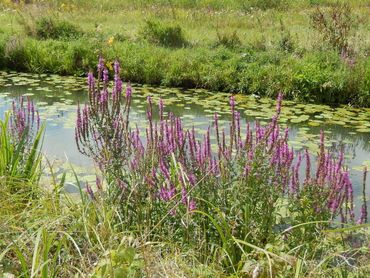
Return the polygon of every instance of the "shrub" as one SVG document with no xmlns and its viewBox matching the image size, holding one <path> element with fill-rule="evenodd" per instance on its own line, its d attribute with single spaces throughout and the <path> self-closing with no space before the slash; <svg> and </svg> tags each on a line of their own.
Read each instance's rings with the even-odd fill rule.
<svg viewBox="0 0 370 278">
<path fill-rule="evenodd" d="M 344 89 L 342 95 L 346 96 L 348 97 L 344 100 L 348 103 L 354 105 L 361 105 L 365 107 L 370 107 L 370 59 L 369 58 L 358 61 L 353 67 L 347 67 L 345 82 L 346 87 Z"/>
<path fill-rule="evenodd" d="M 35 25 L 35 35 L 40 39 L 60 39 L 64 40 L 75 39 L 82 35 L 82 31 L 77 27 L 73 24 L 67 21 L 58 19 L 54 19 L 50 17 L 41 17 L 36 20 Z"/>
<path fill-rule="evenodd" d="M 289 30 L 288 31 L 282 20 L 280 20 L 280 38 L 278 43 L 281 50 L 287 52 L 292 52 L 295 48 L 295 43 Z"/>
<path fill-rule="evenodd" d="M 346 100 L 344 89 L 346 68 L 337 54 L 334 52 L 320 52 L 307 54 L 304 58 L 294 62 L 292 77 L 292 89 L 295 93 L 295 98 L 305 101 L 311 101 L 325 103 L 340 103 Z"/>
<path fill-rule="evenodd" d="M 25 45 L 24 40 L 19 37 L 15 36 L 11 36 L 13 37 L 9 37 L 5 45 L 4 50 L 4 58 L 6 66 L 19 71 L 26 70 L 28 62 L 27 53 Z"/>
<path fill-rule="evenodd" d="M 185 47 L 188 43 L 184 36 L 182 28 L 178 25 L 169 25 L 162 22 L 147 20 L 145 24 L 141 31 L 143 38 L 147 40 L 151 43 L 156 44 L 167 47 Z"/>
<path fill-rule="evenodd" d="M 311 20 L 313 28 L 319 31 L 324 41 L 328 43 L 336 50 L 341 54 L 346 54 L 350 52 L 349 45 L 349 38 L 353 29 L 354 21 L 353 15 L 349 4 L 338 4 L 333 6 L 328 13 L 323 12 L 318 6 L 315 12 L 311 16 Z"/>
<path fill-rule="evenodd" d="M 5 68 L 6 64 L 5 55 L 5 48 L 6 46 L 7 38 L 1 34 L 0 35 L 0 68 Z"/>
</svg>

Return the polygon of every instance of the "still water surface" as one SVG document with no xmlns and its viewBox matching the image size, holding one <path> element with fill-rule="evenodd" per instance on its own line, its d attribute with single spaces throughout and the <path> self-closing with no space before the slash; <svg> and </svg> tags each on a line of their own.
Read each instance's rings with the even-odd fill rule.
<svg viewBox="0 0 370 278">
<path fill-rule="evenodd" d="M 73 176 L 69 169 L 72 164 L 83 181 L 91 181 L 95 179 L 92 161 L 78 153 L 74 139 L 74 129 L 77 103 L 85 103 L 87 99 L 85 78 L 63 77 L 55 75 L 39 75 L 11 72 L 0 72 L 0 113 L 1 117 L 10 106 L 13 99 L 22 96 L 30 97 L 37 106 L 42 120 L 46 123 L 46 129 L 43 150 L 47 156 L 53 163 L 57 174 L 68 171 L 67 180 L 73 181 Z M 289 127 L 290 133 L 290 143 L 297 151 L 306 148 L 313 154 L 317 154 L 320 129 L 325 131 L 327 147 L 333 149 L 345 148 L 346 162 L 351 173 L 357 204 L 362 196 L 362 172 L 365 165 L 370 169 L 370 109 L 358 109 L 346 107 L 332 108 L 324 105 L 302 104 L 284 100 L 280 124 Z M 133 85 L 133 103 L 131 117 L 131 123 L 143 128 L 146 126 L 145 116 L 146 102 L 146 96 L 151 95 L 155 104 L 161 97 L 164 101 L 166 111 L 171 111 L 182 118 L 186 127 L 190 128 L 194 125 L 199 134 L 204 134 L 211 123 L 215 112 L 220 115 L 220 125 L 226 125 L 230 115 L 228 104 L 229 95 L 224 93 L 216 93 L 198 89 L 190 90 L 185 90 L 137 85 Z M 236 96 L 238 109 L 245 120 L 253 123 L 257 120 L 266 124 L 273 115 L 275 107 L 274 101 L 250 96 Z M 366 195 L 370 197 L 370 178 L 367 179 Z"/>
</svg>

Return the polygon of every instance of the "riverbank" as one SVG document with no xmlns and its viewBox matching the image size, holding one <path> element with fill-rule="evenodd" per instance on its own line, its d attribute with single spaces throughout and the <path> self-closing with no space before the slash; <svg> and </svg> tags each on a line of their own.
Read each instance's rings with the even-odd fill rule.
<svg viewBox="0 0 370 278">
<path fill-rule="evenodd" d="M 171 1 L 164 3 L 156 1 L 110 1 L 109 5 L 103 1 L 81 1 L 77 4 L 73 1 L 54 1 L 46 3 L 40 3 L 23 5 L 3 4 L 0 20 L 0 68 L 38 73 L 55 73 L 63 75 L 85 75 L 88 70 L 95 67 L 96 56 L 103 54 L 109 64 L 118 57 L 123 65 L 123 77 L 125 81 L 175 87 L 202 88 L 214 91 L 236 92 L 274 97 L 280 91 L 285 91 L 287 98 L 303 101 L 330 104 L 347 104 L 366 107 L 370 107 L 370 85 L 369 30 L 370 24 L 368 20 L 369 12 L 366 1 L 352 1 L 351 6 L 351 16 L 356 19 L 348 39 L 349 54 L 340 55 L 334 47 L 320 37 L 320 32 L 312 27 L 311 19 L 317 8 L 311 1 L 277 1 L 273 9 L 254 5 L 242 6 L 239 1 L 231 1 L 223 6 L 220 1 L 199 1 L 196 7 L 189 5 L 188 1 Z M 330 1 L 316 1 L 324 13 L 331 13 Z"/>
</svg>

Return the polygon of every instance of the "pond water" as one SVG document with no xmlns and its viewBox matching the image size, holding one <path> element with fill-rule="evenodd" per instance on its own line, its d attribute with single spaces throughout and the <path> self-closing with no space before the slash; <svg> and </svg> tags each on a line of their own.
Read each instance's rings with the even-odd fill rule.
<svg viewBox="0 0 370 278">
<path fill-rule="evenodd" d="M 87 100 L 86 83 L 85 78 L 65 77 L 44 74 L 39 75 L 11 72 L 0 72 L 0 113 L 1 117 L 10 106 L 13 99 L 22 96 L 30 97 L 36 104 L 42 120 L 46 123 L 46 128 L 43 149 L 55 169 L 55 173 L 59 175 L 67 171 L 67 181 L 74 181 L 70 168 L 71 164 L 84 182 L 95 180 L 93 165 L 91 161 L 78 152 L 74 138 L 74 130 L 77 102 L 83 103 Z M 313 154 L 318 152 L 319 133 L 322 128 L 325 132 L 327 148 L 338 149 L 345 147 L 345 158 L 351 174 L 357 205 L 361 197 L 363 172 L 365 164 L 370 170 L 370 108 L 358 109 L 347 107 L 332 108 L 324 105 L 302 104 L 284 100 L 280 122 L 281 126 L 288 126 L 290 131 L 290 143 L 295 150 L 306 148 Z M 131 122 L 145 128 L 146 123 L 145 119 L 146 97 L 150 94 L 156 104 L 161 96 L 164 101 L 166 111 L 171 111 L 182 118 L 186 127 L 192 128 L 193 124 L 200 134 L 205 133 L 207 127 L 212 123 L 214 112 L 220 114 L 220 125 L 226 125 L 227 121 L 230 116 L 229 105 L 229 94 L 210 92 L 200 89 L 184 90 L 160 87 L 151 87 L 143 85 L 133 85 L 133 103 L 131 117 Z M 258 120 L 263 123 L 267 123 L 274 113 L 275 104 L 273 100 L 241 95 L 236 97 L 238 109 L 246 120 L 252 122 Z M 366 192 L 368 198 L 370 194 L 370 178 L 368 178 Z"/>
</svg>

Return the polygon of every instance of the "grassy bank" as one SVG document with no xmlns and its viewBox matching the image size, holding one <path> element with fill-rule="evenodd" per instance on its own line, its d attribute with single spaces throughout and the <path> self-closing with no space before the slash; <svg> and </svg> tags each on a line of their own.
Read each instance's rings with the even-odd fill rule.
<svg viewBox="0 0 370 278">
<path fill-rule="evenodd" d="M 22 71 L 56 73 L 66 75 L 85 75 L 90 68 L 94 68 L 96 57 L 102 53 L 109 63 L 118 57 L 124 65 L 123 74 L 125 81 L 181 87 L 200 87 L 216 91 L 237 92 L 275 97 L 279 90 L 286 92 L 287 97 L 307 101 L 331 104 L 349 104 L 363 106 L 370 106 L 369 9 L 369 1 L 350 1 L 351 10 L 348 14 L 353 21 L 347 35 L 343 35 L 344 42 L 335 43 L 321 36 L 323 32 L 313 26 L 312 19 L 318 6 L 325 16 L 331 12 L 336 1 L 212 1 L 36 1 L 32 4 L 3 4 L 0 20 L 0 67 Z"/>
<path fill-rule="evenodd" d="M 30 198 L 30 193 L 22 190 L 14 191 L 15 182 L 0 183 L 0 251 L 0 277 L 12 274 L 16 277 L 168 277 L 252 277 L 252 271 L 261 273 L 256 277 L 270 277 L 268 270 L 271 262 L 273 270 L 272 277 L 367 277 L 369 270 L 367 246 L 359 246 L 356 241 L 369 240 L 369 226 L 348 226 L 344 229 L 326 231 L 315 239 L 313 249 L 303 256 L 296 255 L 294 247 L 300 249 L 300 245 L 292 247 L 289 253 L 284 242 L 272 242 L 261 248 L 248 250 L 239 270 L 228 274 L 220 263 L 220 258 L 215 258 L 215 253 L 203 254 L 205 258 L 200 259 L 200 255 L 196 248 L 178 244 L 163 237 L 158 237 L 156 241 L 148 241 L 146 237 L 119 224 L 119 207 L 100 201 L 92 202 L 89 196 L 84 194 L 83 202 L 75 201 L 62 193 L 59 186 L 50 179 L 53 191 L 45 191 L 35 186 L 31 192 L 37 198 Z"/>
</svg>

